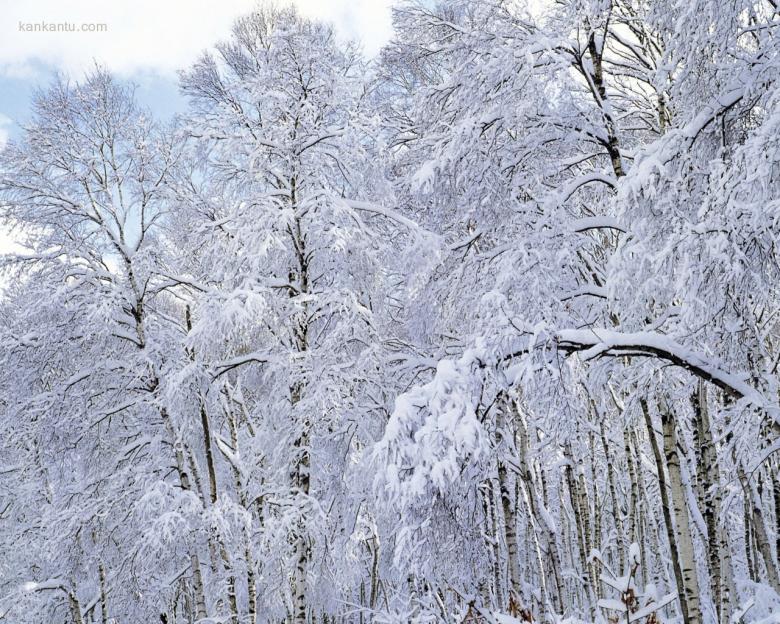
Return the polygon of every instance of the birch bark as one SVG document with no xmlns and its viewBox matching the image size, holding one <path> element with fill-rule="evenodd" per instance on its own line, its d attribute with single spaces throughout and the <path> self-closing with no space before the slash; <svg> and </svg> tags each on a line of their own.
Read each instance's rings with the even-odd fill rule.
<svg viewBox="0 0 780 624">
<path fill-rule="evenodd" d="M 699 624 L 702 618 L 700 600 L 700 592 L 698 582 L 692 536 L 678 449 L 677 434 L 677 424 L 674 412 L 666 403 L 665 399 L 659 398 L 659 409 L 662 421 L 664 452 L 669 475 L 669 481 L 678 542 L 678 552 L 688 619 L 688 624 Z"/>
<path fill-rule="evenodd" d="M 688 605 L 684 591 L 683 578 L 675 533 L 671 513 L 671 507 L 667 486 L 664 463 L 664 458 L 659 447 L 649 408 L 646 401 L 643 397 L 640 402 L 646 425 L 648 437 L 655 460 L 661 501 L 662 512 L 668 540 L 681 614 L 685 624 L 689 623 Z"/>
</svg>

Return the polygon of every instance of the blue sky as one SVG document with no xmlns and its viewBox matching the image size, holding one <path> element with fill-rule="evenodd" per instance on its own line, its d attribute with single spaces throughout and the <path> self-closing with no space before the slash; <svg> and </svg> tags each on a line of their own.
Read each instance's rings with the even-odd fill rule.
<svg viewBox="0 0 780 624">
<path fill-rule="evenodd" d="M 3 117 L 4 130 L 11 136 L 18 136 L 18 123 L 23 123 L 28 116 L 30 103 L 36 88 L 47 86 L 58 67 L 47 64 L 36 64 L 35 73 L 27 76 L 0 75 L 0 113 Z M 137 94 L 139 101 L 152 109 L 159 118 L 166 119 L 172 117 L 184 105 L 178 93 L 175 75 L 148 72 L 135 72 L 126 77 L 137 85 Z"/>
<path fill-rule="evenodd" d="M 18 134 L 18 125 L 28 118 L 30 100 L 36 88 L 45 87 L 57 70 L 76 80 L 96 62 L 106 66 L 120 77 L 136 83 L 138 100 L 153 110 L 157 118 L 169 118 L 183 106 L 177 87 L 176 71 L 187 66 L 196 59 L 199 53 L 227 36 L 234 18 L 254 8 L 254 0 L 29 0 L 0 0 L 0 143 Z M 360 38 L 368 55 L 374 55 L 390 35 L 390 0 L 296 0 L 301 13 L 332 22 L 344 38 Z M 73 32 L 28 32 L 29 24 L 51 24 L 67 23 Z M 106 32 L 88 32 L 98 27 Z"/>
</svg>

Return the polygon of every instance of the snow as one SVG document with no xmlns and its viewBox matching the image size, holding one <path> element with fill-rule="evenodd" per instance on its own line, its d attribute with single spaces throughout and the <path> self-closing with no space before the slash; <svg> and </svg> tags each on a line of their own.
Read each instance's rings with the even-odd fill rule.
<svg viewBox="0 0 780 624">
<path fill-rule="evenodd" d="M 631 566 L 638 565 L 641 563 L 640 554 L 640 547 L 636 542 L 632 542 L 629 548 L 628 555 L 628 561 Z"/>
<path fill-rule="evenodd" d="M 594 358 L 613 350 L 618 351 L 623 350 L 640 354 L 646 352 L 679 363 L 697 374 L 715 382 L 757 407 L 767 410 L 774 418 L 778 419 L 778 407 L 745 381 L 747 374 L 734 374 L 722 369 L 717 363 L 701 354 L 691 351 L 670 338 L 657 332 L 637 332 L 625 333 L 596 327 L 582 330 L 566 329 L 556 332 L 556 337 L 559 345 L 576 347 L 578 349 L 589 347 L 581 352 L 584 359 Z"/>
<path fill-rule="evenodd" d="M 134 86 L 99 66 L 85 76 L 58 77 L 34 95 L 27 122 L 0 153 L 0 221 L 25 243 L 0 259 L 0 620 L 22 624 L 53 621 L 280 622 L 521 624 L 525 622 L 681 622 L 682 600 L 703 624 L 780 622 L 780 579 L 776 552 L 780 363 L 780 44 L 776 14 L 759 3 L 712 0 L 550 2 L 544 8 L 491 0 L 401 2 L 394 13 L 395 36 L 372 63 L 325 25 L 303 19 L 291 8 L 261 4 L 179 76 L 184 108 L 176 119 L 161 121 L 135 101 Z M 715 605 L 714 573 L 730 602 Z M 683 593 L 676 588 L 675 564 L 687 572 Z M 676 552 L 667 542 L 667 528 L 680 538 Z M 705 452 L 711 468 L 693 467 Z"/>
<path fill-rule="evenodd" d="M 589 217 L 576 220 L 572 224 L 572 231 L 577 232 L 583 232 L 595 229 L 613 229 L 625 233 L 626 229 L 615 219 L 611 217 L 602 216 L 600 217 Z"/>
</svg>

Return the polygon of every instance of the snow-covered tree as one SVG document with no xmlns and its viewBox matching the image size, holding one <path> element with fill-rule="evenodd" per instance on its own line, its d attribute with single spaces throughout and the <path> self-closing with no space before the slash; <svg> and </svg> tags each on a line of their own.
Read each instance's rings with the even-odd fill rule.
<svg viewBox="0 0 780 624">
<path fill-rule="evenodd" d="M 166 128 L 135 103 L 132 89 L 98 68 L 77 83 L 59 77 L 35 98 L 30 122 L 0 158 L 0 214 L 24 250 L 1 258 L 7 287 L 0 297 L 0 622 L 316 623 L 719 622 L 771 622 L 780 609 L 779 334 L 780 89 L 779 8 L 773 0 L 563 0 L 527 3 L 510 0 L 402 0 L 394 9 L 395 35 L 373 63 L 328 27 L 287 8 L 264 5 L 237 20 L 230 35 L 179 75 L 188 110 Z"/>
</svg>

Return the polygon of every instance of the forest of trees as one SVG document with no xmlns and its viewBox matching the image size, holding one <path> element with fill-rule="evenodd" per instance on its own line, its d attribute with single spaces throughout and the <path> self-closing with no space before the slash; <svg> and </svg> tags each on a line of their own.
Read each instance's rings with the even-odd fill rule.
<svg viewBox="0 0 780 624">
<path fill-rule="evenodd" d="M 136 102 L 133 87 L 99 66 L 84 77 L 57 77 L 33 99 L 30 121 L 0 155 L 0 219 L 24 251 L 1 255 L 5 288 L 0 298 L 0 621 L 12 624 L 423 624 L 780 622 L 780 3 L 776 0 L 420 0 L 394 7 L 394 36 L 375 60 L 289 7 L 262 5 L 236 22 L 230 36 L 179 75 L 188 110 L 164 124 Z"/>
</svg>

